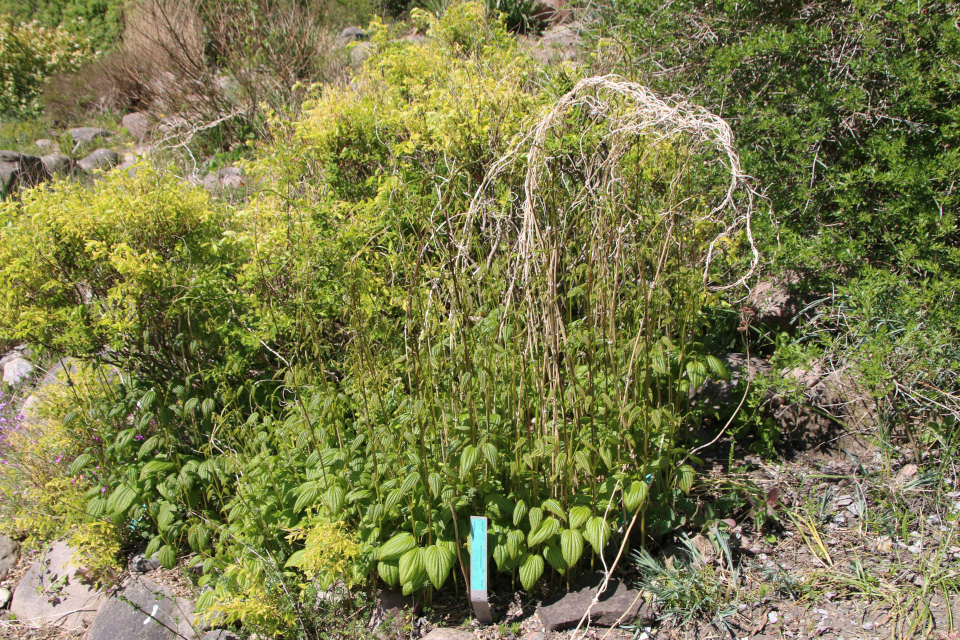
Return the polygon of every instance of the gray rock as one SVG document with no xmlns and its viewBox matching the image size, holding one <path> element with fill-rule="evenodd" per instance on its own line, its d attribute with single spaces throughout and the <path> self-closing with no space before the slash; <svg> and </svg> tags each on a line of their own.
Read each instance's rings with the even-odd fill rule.
<svg viewBox="0 0 960 640">
<path fill-rule="evenodd" d="M 23 577 L 15 589 L 10 609 L 17 619 L 32 626 L 58 626 L 68 630 L 81 629 L 93 622 L 103 597 L 90 585 L 82 582 L 74 575 L 79 567 L 73 560 L 75 549 L 62 542 L 56 542 L 48 548 Z"/>
<path fill-rule="evenodd" d="M 792 329 L 796 326 L 794 321 L 800 310 L 800 299 L 789 291 L 788 286 L 799 281 L 799 276 L 789 272 L 784 278 L 774 281 L 766 281 L 758 283 L 752 290 L 746 300 L 746 305 L 753 311 L 755 320 L 771 328 L 781 331 L 787 331 Z"/>
<path fill-rule="evenodd" d="M 147 559 L 142 552 L 131 557 L 128 564 L 128 570 L 132 573 L 146 573 L 158 569 L 161 565 L 160 560 L 155 555 Z"/>
<path fill-rule="evenodd" d="M 10 590 L 6 588 L 0 588 L 0 609 L 5 608 L 12 598 L 12 594 Z"/>
<path fill-rule="evenodd" d="M 79 127 L 69 129 L 68 132 L 75 143 L 92 143 L 97 140 L 109 137 L 112 135 L 110 131 L 95 127 Z"/>
<path fill-rule="evenodd" d="M 369 40 L 369 34 L 361 28 L 353 26 L 344 28 L 338 36 L 336 40 L 338 45 L 345 46 L 352 42 Z"/>
<path fill-rule="evenodd" d="M 569 26 L 563 25 L 557 25 L 546 30 L 540 40 L 526 39 L 530 44 L 532 54 L 539 62 L 544 63 L 574 59 L 582 42 L 582 36 L 575 30 Z"/>
<path fill-rule="evenodd" d="M 151 127 L 150 119 L 145 113 L 135 112 L 124 116 L 121 121 L 121 126 L 127 129 L 131 136 L 138 140 L 142 140 L 148 137 Z"/>
<path fill-rule="evenodd" d="M 365 61 L 371 57 L 376 49 L 375 45 L 370 42 L 359 42 L 350 50 L 350 61 L 352 66 L 357 67 L 361 66 Z"/>
<path fill-rule="evenodd" d="M 42 156 L 41 160 L 45 168 L 50 175 L 63 177 L 77 174 L 80 170 L 76 162 L 71 158 L 63 154 L 56 153 Z"/>
<path fill-rule="evenodd" d="M 66 382 L 67 376 L 75 374 L 78 370 L 78 362 L 72 358 L 60 358 L 47 369 L 37 386 L 38 390 L 54 384 Z"/>
<path fill-rule="evenodd" d="M 38 148 L 42 150 L 46 150 L 52 148 L 54 144 L 52 140 L 44 138 L 36 140 L 34 144 Z"/>
<path fill-rule="evenodd" d="M 78 166 L 85 171 L 89 172 L 95 170 L 107 170 L 119 164 L 120 160 L 119 155 L 115 152 L 109 149 L 102 148 L 96 150 L 78 162 Z"/>
<path fill-rule="evenodd" d="M 521 640 L 544 640 L 545 637 L 543 633 L 537 632 L 533 632 L 523 636 Z"/>
<path fill-rule="evenodd" d="M 18 357 L 6 362 L 3 366 L 3 375 L 2 379 L 5 384 L 12 386 L 16 386 L 28 378 L 35 368 L 29 361 L 22 357 Z"/>
<path fill-rule="evenodd" d="M 39 416 L 38 413 L 38 408 L 40 404 L 40 399 L 34 394 L 30 394 L 24 401 L 20 409 L 20 413 L 23 417 L 26 423 L 34 423 Z"/>
<path fill-rule="evenodd" d="M 21 188 L 27 188 L 35 186 L 49 177 L 41 159 L 36 156 L 13 151 L 2 150 L 0 154 L 0 190 L 4 193 L 11 193 Z"/>
<path fill-rule="evenodd" d="M 238 188 L 246 185 L 246 180 L 240 167 L 226 167 L 217 172 L 218 178 L 222 187 L 227 188 Z"/>
<path fill-rule="evenodd" d="M 4 535 L 0 535 L 0 580 L 2 580 L 8 575 L 9 571 L 16 567 L 20 556 L 20 543 Z"/>
<path fill-rule="evenodd" d="M 618 579 L 611 579 L 605 591 L 591 611 L 590 620 L 592 625 L 608 627 L 619 623 L 630 624 L 639 617 L 648 620 L 655 618 L 655 613 L 650 606 L 644 603 L 642 598 L 637 597 L 640 592 L 629 588 Z M 558 631 L 576 627 L 582 617 L 587 610 L 603 580 L 603 575 L 595 573 L 577 590 L 539 604 L 537 614 L 547 631 Z"/>
<path fill-rule="evenodd" d="M 242 168 L 238 167 L 225 167 L 214 173 L 208 173 L 203 179 L 202 183 L 205 189 L 209 191 L 214 191 L 227 188 L 239 188 L 247 185 L 247 179 L 243 174 Z"/>
<path fill-rule="evenodd" d="M 440 628 L 436 628 L 423 637 L 423 640 L 475 640 L 476 637 L 473 632 L 458 629 Z"/>
<path fill-rule="evenodd" d="M 201 640 L 240 640 L 237 635 L 230 631 L 222 629 L 217 629 L 205 633 Z"/>
<path fill-rule="evenodd" d="M 426 37 L 424 34 L 416 33 L 412 33 L 397 39 L 393 40 L 393 42 L 398 42 L 412 44 L 417 45 L 422 44 L 426 42 Z"/>
<path fill-rule="evenodd" d="M 369 623 L 369 630 L 380 631 L 383 635 L 392 637 L 397 634 L 391 632 L 402 630 L 404 618 L 410 610 L 412 603 L 412 599 L 399 593 L 383 589 L 378 592 L 375 605 L 373 609 Z"/>
<path fill-rule="evenodd" d="M 141 576 L 134 576 L 119 590 L 103 601 L 86 636 L 87 640 L 172 640 L 180 636 L 187 638 L 195 637 L 193 604 L 188 600 L 176 598 L 169 589 Z"/>
</svg>

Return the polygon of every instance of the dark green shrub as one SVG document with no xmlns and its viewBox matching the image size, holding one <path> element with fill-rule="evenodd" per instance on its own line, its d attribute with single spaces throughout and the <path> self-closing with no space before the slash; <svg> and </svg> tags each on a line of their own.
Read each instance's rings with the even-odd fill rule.
<svg viewBox="0 0 960 640">
<path fill-rule="evenodd" d="M 960 36 L 956 24 L 956 7 L 948 2 L 833 1 L 812 6 L 796 2 L 674 2 L 667 5 L 643 0 L 618 6 L 631 65 L 644 80 L 663 93 L 683 92 L 719 113 L 733 125 L 747 172 L 764 184 L 780 225 L 783 248 L 777 254 L 778 263 L 820 274 L 854 274 L 863 266 L 888 268 L 912 277 L 937 277 L 960 267 L 960 234 L 956 221 L 960 166 L 960 71 L 953 62 L 960 56 Z"/>
</svg>

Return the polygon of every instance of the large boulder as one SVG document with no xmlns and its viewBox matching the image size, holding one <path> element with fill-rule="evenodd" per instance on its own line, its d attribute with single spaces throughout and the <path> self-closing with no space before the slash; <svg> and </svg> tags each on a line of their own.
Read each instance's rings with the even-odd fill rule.
<svg viewBox="0 0 960 640">
<path fill-rule="evenodd" d="M 34 626 L 57 626 L 69 630 L 81 629 L 92 623 L 104 596 L 91 585 L 81 581 L 76 572 L 80 568 L 74 561 L 75 549 L 63 542 L 57 542 L 46 549 L 21 580 L 15 589 L 10 609 L 19 621 Z"/>
<path fill-rule="evenodd" d="M 68 132 L 75 143 L 80 143 L 89 144 L 101 139 L 109 137 L 112 135 L 110 131 L 100 128 L 94 127 L 78 127 L 69 129 Z"/>
<path fill-rule="evenodd" d="M 523 40 L 527 45 L 534 58 L 544 64 L 554 61 L 563 61 L 575 58 L 582 42 L 582 37 L 578 30 L 569 25 L 557 24 L 546 30 L 541 38 L 537 39 L 528 37 Z"/>
<path fill-rule="evenodd" d="M 102 148 L 96 150 L 81 160 L 77 163 L 81 169 L 88 172 L 96 170 L 101 170 L 105 171 L 119 164 L 121 159 L 116 152 L 106 148 Z"/>
<path fill-rule="evenodd" d="M 200 634 L 195 631 L 193 604 L 188 600 L 175 597 L 170 589 L 142 576 L 133 576 L 116 592 L 103 601 L 86 636 L 87 640 L 173 640 L 177 638 L 197 638 Z"/>
<path fill-rule="evenodd" d="M 3 364 L 3 372 L 2 379 L 4 383 L 12 387 L 20 384 L 29 378 L 34 369 L 33 364 L 25 358 L 19 356 L 9 360 Z"/>
<path fill-rule="evenodd" d="M 13 151 L 0 150 L 0 191 L 5 194 L 11 193 L 21 188 L 27 188 L 35 186 L 49 177 L 41 159 L 36 156 Z"/>
<path fill-rule="evenodd" d="M 639 591 L 630 589 L 619 579 L 611 579 L 598 601 L 590 610 L 589 619 L 592 625 L 608 627 L 621 624 L 630 624 L 639 618 L 646 622 L 656 618 L 656 612 L 650 605 L 645 603 Z M 539 604 L 537 614 L 547 631 L 559 631 L 576 627 L 580 620 L 590 607 L 603 581 L 602 573 L 594 573 L 578 589 Z"/>
<path fill-rule="evenodd" d="M 336 40 L 337 45 L 344 46 L 352 42 L 363 41 L 369 40 L 370 36 L 366 31 L 359 27 L 353 26 L 349 27 L 345 27 L 338 36 Z"/>
<path fill-rule="evenodd" d="M 792 273 L 788 273 L 784 277 L 773 280 L 762 281 L 752 288 L 746 300 L 746 306 L 752 310 L 755 320 L 772 329 L 779 331 L 790 331 L 796 326 L 795 321 L 800 311 L 800 298 L 792 293 L 788 287 L 799 282 L 799 275 Z"/>
<path fill-rule="evenodd" d="M 138 112 L 134 112 L 124 116 L 121 121 L 121 125 L 129 132 L 131 136 L 138 140 L 143 140 L 149 136 L 151 128 L 151 121 L 147 114 Z"/>
<path fill-rule="evenodd" d="M 0 535 L 0 580 L 3 580 L 8 575 L 9 571 L 16 567 L 20 556 L 20 543 L 4 535 Z"/>
<path fill-rule="evenodd" d="M 54 153 L 48 155 L 42 156 L 41 160 L 47 172 L 52 176 L 65 177 L 74 175 L 80 172 L 76 161 L 68 156 L 58 153 Z"/>
<path fill-rule="evenodd" d="M 831 457 L 843 452 L 858 453 L 870 448 L 862 434 L 874 433 L 880 424 L 875 404 L 869 400 L 870 393 L 861 388 L 853 372 L 825 371 L 814 362 L 807 368 L 786 369 L 778 373 L 786 388 L 793 387 L 793 392 L 772 397 L 769 402 L 770 412 L 793 448 Z"/>
<path fill-rule="evenodd" d="M 373 631 L 378 637 L 396 637 L 403 627 L 406 617 L 411 610 L 412 604 L 412 598 L 393 591 L 385 590 L 380 590 L 377 595 L 375 603 L 368 626 L 369 630 Z"/>
</svg>

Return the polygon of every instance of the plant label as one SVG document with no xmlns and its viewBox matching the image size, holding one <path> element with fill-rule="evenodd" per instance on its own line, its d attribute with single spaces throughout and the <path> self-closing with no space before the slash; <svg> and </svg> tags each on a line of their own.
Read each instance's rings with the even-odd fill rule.
<svg viewBox="0 0 960 640">
<path fill-rule="evenodd" d="M 473 516 L 471 522 L 470 585 L 470 599 L 478 621 L 485 625 L 493 622 L 488 602 L 487 585 L 487 518 Z"/>
</svg>

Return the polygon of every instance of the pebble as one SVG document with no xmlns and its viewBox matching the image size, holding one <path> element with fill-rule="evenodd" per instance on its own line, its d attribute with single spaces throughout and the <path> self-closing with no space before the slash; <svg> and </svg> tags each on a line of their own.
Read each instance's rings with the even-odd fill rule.
<svg viewBox="0 0 960 640">
<path fill-rule="evenodd" d="M 864 622 L 862 626 L 863 629 L 869 631 L 873 629 L 875 625 L 871 622 Z"/>
<path fill-rule="evenodd" d="M 770 612 L 768 615 L 768 621 L 770 624 L 774 624 L 778 622 L 779 620 L 779 616 L 777 612 Z"/>
</svg>

